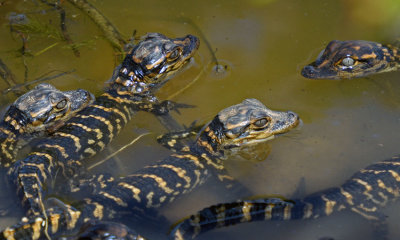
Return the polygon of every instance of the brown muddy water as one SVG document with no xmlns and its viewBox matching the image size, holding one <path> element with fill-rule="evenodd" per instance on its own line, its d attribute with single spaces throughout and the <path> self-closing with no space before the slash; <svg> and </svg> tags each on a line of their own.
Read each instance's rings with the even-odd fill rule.
<svg viewBox="0 0 400 240">
<path fill-rule="evenodd" d="M 272 109 L 294 111 L 300 115 L 304 123 L 301 129 L 297 129 L 270 142 L 271 153 L 262 161 L 232 160 L 226 163 L 230 173 L 256 195 L 266 196 L 274 194 L 291 197 L 301 178 L 305 178 L 305 191 L 300 196 L 341 184 L 356 171 L 372 163 L 400 153 L 400 72 L 392 72 L 354 80 L 308 80 L 299 75 L 301 68 L 313 60 L 330 40 L 359 39 L 390 43 L 400 36 L 400 5 L 398 1 L 350 0 L 333 1 L 327 0 L 251 0 L 247 1 L 233 0 L 179 1 L 164 0 L 132 1 L 115 0 L 111 1 L 91 1 L 128 39 L 135 30 L 138 37 L 149 32 L 159 32 L 171 37 L 178 37 L 189 33 L 200 36 L 199 28 L 203 34 L 201 46 L 192 66 L 169 82 L 157 93 L 160 99 L 169 98 L 197 77 L 197 81 L 184 91 L 173 97 L 174 101 L 195 105 L 194 109 L 183 109 L 180 115 L 173 113 L 174 119 L 187 126 L 196 119 L 199 123 L 206 123 L 220 110 L 248 98 L 256 98 Z M 59 14 L 39 1 L 18 1 L 4 0 L 0 6 L 0 57 L 13 73 L 18 83 L 65 71 L 76 70 L 71 74 L 49 81 L 62 90 L 81 88 L 100 94 L 106 81 L 119 61 L 113 49 L 90 18 L 66 1 L 61 2 L 66 11 L 66 23 L 70 36 L 79 47 L 80 57 L 76 56 L 71 49 L 59 36 Z M 368 222 L 355 214 L 345 212 L 316 220 L 284 222 L 257 222 L 216 230 L 203 235 L 197 239 L 298 239 L 317 240 L 323 237 L 337 239 L 371 239 L 371 227 Z M 147 113 L 138 113 L 115 141 L 91 162 L 100 161 L 112 152 L 126 144 L 143 132 L 151 133 L 112 159 L 94 168 L 94 172 L 109 172 L 118 176 L 125 175 L 171 153 L 156 144 L 155 137 L 165 131 L 155 117 Z M 227 192 L 218 182 L 210 182 L 159 211 L 171 223 L 209 205 L 245 197 L 239 191 Z M 23 14 L 37 26 L 24 35 L 27 39 L 25 56 L 21 55 L 21 35 L 10 31 L 9 18 L 15 14 Z M 23 212 L 13 203 L 17 201 L 13 191 L 1 186 L 0 208 L 13 207 L 18 214 L 1 219 L 1 228 L 15 223 Z M 400 238 L 400 230 L 397 226 L 400 219 L 400 203 L 396 203 L 383 210 L 388 217 L 391 239 Z M 151 239 L 164 239 L 168 227 L 147 226 L 135 229 Z M 214 62 L 205 41 L 208 41 L 220 64 L 227 68 L 225 73 L 217 73 L 213 70 Z M 16 98 L 15 93 L 2 94 L 0 101 L 3 109 Z M 4 81 L 0 81 L 0 90 L 8 87 Z"/>
</svg>

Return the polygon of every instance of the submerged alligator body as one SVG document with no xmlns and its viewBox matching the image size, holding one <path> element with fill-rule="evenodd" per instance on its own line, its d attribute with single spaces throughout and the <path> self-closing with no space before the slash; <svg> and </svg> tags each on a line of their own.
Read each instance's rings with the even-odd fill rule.
<svg viewBox="0 0 400 240">
<path fill-rule="evenodd" d="M 395 156 L 390 159 L 373 164 L 357 172 L 352 177 L 339 187 L 331 188 L 317 192 L 308 196 L 303 199 L 291 200 L 287 200 L 275 198 L 270 198 L 242 201 L 217 205 L 206 208 L 191 216 L 176 226 L 171 235 L 171 239 L 191 239 L 201 233 L 217 228 L 245 222 L 260 221 L 288 220 L 303 219 L 312 219 L 330 215 L 336 212 L 347 210 L 352 211 L 371 221 L 374 227 L 374 233 L 377 239 L 386 239 L 388 231 L 386 221 L 386 216 L 379 210 L 390 202 L 398 199 L 400 195 L 400 156 Z"/>
</svg>

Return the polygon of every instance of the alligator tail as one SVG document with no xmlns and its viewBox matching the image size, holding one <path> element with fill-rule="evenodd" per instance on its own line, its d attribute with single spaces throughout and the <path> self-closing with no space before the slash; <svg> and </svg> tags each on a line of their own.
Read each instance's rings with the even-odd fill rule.
<svg viewBox="0 0 400 240">
<path fill-rule="evenodd" d="M 279 198 L 269 198 L 254 200 L 248 200 L 230 203 L 216 205 L 206 208 L 183 220 L 175 226 L 170 235 L 170 239 L 178 240 L 191 239 L 200 234 L 211 230 L 217 228 L 229 226 L 244 222 L 263 221 L 279 221 L 305 219 L 316 218 L 329 215 L 334 212 L 345 209 L 347 206 L 343 200 L 345 200 L 340 188 L 332 188 L 309 196 L 302 200 L 287 200 Z"/>
</svg>

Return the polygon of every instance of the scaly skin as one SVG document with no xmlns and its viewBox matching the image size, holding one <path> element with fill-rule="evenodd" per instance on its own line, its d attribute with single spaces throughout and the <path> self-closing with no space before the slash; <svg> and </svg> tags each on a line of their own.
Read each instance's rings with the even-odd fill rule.
<svg viewBox="0 0 400 240">
<path fill-rule="evenodd" d="M 101 174 L 93 176 L 92 178 L 80 179 L 71 191 L 77 193 L 86 195 L 84 199 L 74 204 L 79 209 L 61 215 L 62 210 L 58 208 L 58 213 L 54 213 L 54 209 L 48 211 L 48 219 L 57 219 L 57 221 L 48 221 L 48 233 L 52 236 L 61 231 L 71 231 L 76 226 L 81 226 L 83 222 L 98 220 L 118 220 L 124 215 L 137 216 L 149 209 L 156 209 L 169 203 L 178 197 L 191 191 L 203 183 L 211 175 L 207 172 L 214 169 L 220 170 L 224 168 L 223 163 L 226 152 L 239 149 L 244 146 L 256 144 L 270 139 L 275 135 L 285 133 L 299 124 L 299 118 L 294 112 L 279 112 L 270 110 L 256 99 L 247 99 L 241 103 L 222 110 L 212 121 L 201 130 L 195 142 L 182 151 L 177 152 L 162 160 L 125 177 L 115 179 Z M 23 223 L 3 231 L 3 237 L 21 236 L 22 233 L 28 232 L 30 236 L 43 236 L 45 232 L 44 227 L 32 227 L 36 221 L 44 224 L 43 216 L 39 218 L 32 218 Z M 72 226 L 67 229 L 67 221 Z M 68 205 L 66 209 L 72 209 Z"/>
<path fill-rule="evenodd" d="M 60 91 L 50 84 L 43 83 L 36 86 L 35 88 L 21 96 L 9 107 L 3 119 L 0 123 L 0 158 L 2 166 L 9 167 L 11 163 L 15 162 L 18 149 L 22 146 L 17 140 L 23 139 L 26 140 L 53 132 L 62 125 L 71 117 L 94 101 L 94 97 L 91 93 L 81 89 L 74 91 L 68 91 L 64 92 Z"/>
<path fill-rule="evenodd" d="M 331 188 L 317 192 L 308 196 L 303 199 L 289 200 L 269 198 L 236 202 L 232 203 L 220 204 L 206 208 L 191 216 L 176 226 L 171 235 L 171 239 L 191 239 L 201 233 L 220 227 L 232 225 L 245 222 L 260 221 L 307 219 L 313 219 L 330 215 L 336 212 L 345 210 L 349 210 L 359 214 L 370 221 L 373 225 L 376 239 L 387 239 L 387 233 L 386 216 L 379 211 L 390 202 L 398 199 L 400 195 L 400 155 L 390 159 L 373 164 L 357 172 L 352 177 L 339 187 Z"/>
<path fill-rule="evenodd" d="M 40 215 L 44 208 L 42 200 L 44 183 L 61 173 L 65 177 L 70 177 L 82 170 L 82 160 L 92 156 L 101 151 L 115 137 L 131 118 L 136 111 L 143 110 L 161 114 L 168 111 L 168 102 L 158 103 L 151 93 L 165 82 L 170 75 L 174 73 L 187 63 L 196 51 L 199 45 L 199 41 L 196 37 L 189 35 L 182 38 L 170 39 L 161 34 L 154 33 L 146 35 L 124 60 L 121 66 L 118 76 L 111 81 L 108 90 L 97 98 L 95 102 L 81 111 L 74 117 L 69 120 L 50 137 L 39 142 L 32 150 L 28 157 L 16 163 L 9 171 L 9 178 L 15 185 L 24 205 L 29 209 L 28 214 Z"/>
<path fill-rule="evenodd" d="M 297 125 L 299 120 L 297 115 L 291 112 L 278 112 L 270 110 L 257 100 L 253 99 L 247 99 L 242 103 L 223 110 L 199 133 L 199 137 L 193 144 L 178 152 L 152 165 L 147 166 L 132 174 L 116 179 L 101 175 L 90 176 L 86 179 L 81 178 L 68 186 L 74 186 L 70 191 L 81 197 L 85 195 L 98 205 L 103 205 L 113 211 L 139 208 L 144 209 L 153 209 L 161 207 L 171 202 L 178 197 L 191 191 L 205 182 L 210 175 L 209 171 L 220 171 L 224 170 L 223 162 L 226 158 L 226 152 L 234 151 L 244 146 L 268 140 L 281 133 L 285 133 Z M 109 214 L 101 214 L 106 216 Z"/>
</svg>

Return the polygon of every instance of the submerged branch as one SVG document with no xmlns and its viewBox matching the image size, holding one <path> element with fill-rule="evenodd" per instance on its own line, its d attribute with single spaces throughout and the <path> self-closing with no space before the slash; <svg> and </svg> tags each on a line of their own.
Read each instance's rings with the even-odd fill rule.
<svg viewBox="0 0 400 240">
<path fill-rule="evenodd" d="M 90 17 L 98 26 L 103 32 L 106 38 L 117 51 L 123 53 L 123 47 L 126 42 L 116 27 L 98 10 L 91 4 L 85 0 L 69 0 L 69 2 L 75 6 Z"/>
<path fill-rule="evenodd" d="M 15 78 L 12 72 L 11 71 L 4 62 L 0 59 L 0 76 L 7 84 L 10 87 L 16 84 Z"/>
<path fill-rule="evenodd" d="M 66 15 L 65 11 L 59 4 L 49 3 L 48 1 L 44 0 L 42 0 L 42 2 L 52 7 L 58 11 L 60 15 L 60 26 L 63 38 L 68 44 L 72 46 L 72 50 L 75 56 L 78 57 L 80 56 L 80 52 L 79 52 L 78 48 L 74 47 L 74 43 L 68 32 L 67 27 L 65 23 Z"/>
<path fill-rule="evenodd" d="M 2 91 L 2 94 L 6 94 L 9 92 L 15 92 L 19 91 L 20 88 L 28 86 L 37 83 L 52 80 L 59 77 L 75 72 L 75 68 L 71 70 L 67 71 L 56 74 L 49 76 L 43 76 L 28 82 L 26 82 L 22 84 L 17 84 L 12 87 L 6 89 Z M 52 73 L 50 72 L 46 74 L 45 75 Z"/>
<path fill-rule="evenodd" d="M 179 17 L 178 19 L 179 21 L 183 21 L 185 22 L 194 28 L 196 32 L 202 40 L 206 46 L 209 51 L 211 55 L 212 61 L 213 62 L 214 62 L 218 67 L 219 63 L 212 46 L 211 45 L 206 36 L 197 24 L 189 18 L 185 17 Z"/>
<path fill-rule="evenodd" d="M 65 10 L 59 6 L 56 8 L 59 10 L 60 16 L 60 25 L 63 36 L 66 42 L 72 46 L 72 51 L 73 51 L 75 56 L 78 57 L 80 56 L 80 52 L 79 52 L 78 48 L 75 47 L 74 43 L 67 30 L 67 28 L 65 23 L 66 13 L 65 15 Z"/>
</svg>

